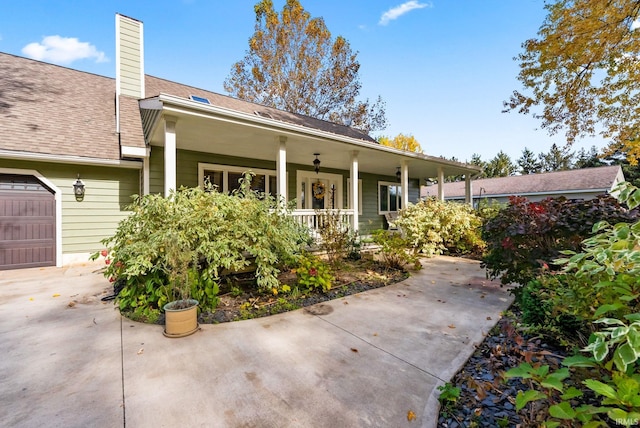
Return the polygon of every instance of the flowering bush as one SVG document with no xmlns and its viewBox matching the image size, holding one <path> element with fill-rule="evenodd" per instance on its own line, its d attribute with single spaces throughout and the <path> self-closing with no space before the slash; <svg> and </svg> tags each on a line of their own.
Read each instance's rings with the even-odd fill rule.
<svg viewBox="0 0 640 428">
<path fill-rule="evenodd" d="M 293 270 L 295 273 L 299 284 L 307 289 L 311 290 L 319 288 L 324 292 L 330 291 L 333 278 L 329 265 L 328 265 L 318 257 L 310 254 L 304 254 L 298 258 L 297 267 Z"/>
</svg>

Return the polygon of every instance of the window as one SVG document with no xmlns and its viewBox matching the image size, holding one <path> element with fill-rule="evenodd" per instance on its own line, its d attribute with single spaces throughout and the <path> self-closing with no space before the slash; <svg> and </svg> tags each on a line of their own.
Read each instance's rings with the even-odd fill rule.
<svg viewBox="0 0 640 428">
<path fill-rule="evenodd" d="M 390 212 L 397 212 L 402 208 L 401 204 L 402 198 L 402 189 L 400 184 L 388 182 L 378 182 L 378 191 L 379 213 L 380 215 Z"/>
<path fill-rule="evenodd" d="M 199 185 L 202 187 L 207 180 L 221 192 L 232 192 L 240 187 L 239 181 L 247 170 L 255 174 L 252 180 L 251 189 L 258 192 L 275 195 L 277 191 L 277 181 L 275 171 L 241 167 L 236 167 L 224 165 L 205 164 L 201 163 L 198 165 L 199 173 Z"/>
<path fill-rule="evenodd" d="M 362 179 L 358 179 L 358 212 L 361 216 L 362 214 L 363 207 L 362 198 L 363 195 L 362 190 Z M 347 207 L 348 209 L 352 209 L 351 204 L 351 179 L 347 177 Z"/>
<path fill-rule="evenodd" d="M 209 100 L 210 99 L 204 98 L 206 97 L 201 97 L 193 95 L 190 95 L 190 99 L 194 101 L 199 102 L 205 104 L 211 104 Z"/>
</svg>

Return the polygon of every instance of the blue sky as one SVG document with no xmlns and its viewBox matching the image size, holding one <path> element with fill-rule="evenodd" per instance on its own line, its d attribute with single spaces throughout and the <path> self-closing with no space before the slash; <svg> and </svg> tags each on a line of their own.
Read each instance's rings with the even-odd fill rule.
<svg viewBox="0 0 640 428">
<path fill-rule="evenodd" d="M 301 0 L 301 5 L 314 16 L 322 16 L 333 35 L 342 35 L 349 41 L 360 62 L 361 96 L 373 100 L 380 94 L 385 101 L 389 126 L 382 134 L 393 136 L 402 133 L 415 135 L 427 154 L 468 160 L 477 152 L 487 161 L 503 149 L 515 162 L 525 146 L 536 153 L 548 151 L 552 143 L 564 144 L 563 135 L 549 137 L 534 118 L 515 113 L 501 114 L 502 104 L 519 85 L 516 79 L 519 67 L 513 59 L 521 50 L 521 42 L 535 36 L 545 16 L 543 0 L 340 0 Z M 255 22 L 253 7 L 257 0 L 157 0 L 153 2 L 129 0 L 92 1 L 32 0 L 21 2 L 13 0 L 0 16 L 0 51 L 34 58 L 106 76 L 115 77 L 115 12 L 144 21 L 145 73 L 221 93 L 232 64 L 244 57 Z M 607 144 L 600 137 L 575 144 L 573 150 L 594 145 L 600 148 Z M 274 0 L 275 8 L 280 11 L 285 0 Z"/>
</svg>

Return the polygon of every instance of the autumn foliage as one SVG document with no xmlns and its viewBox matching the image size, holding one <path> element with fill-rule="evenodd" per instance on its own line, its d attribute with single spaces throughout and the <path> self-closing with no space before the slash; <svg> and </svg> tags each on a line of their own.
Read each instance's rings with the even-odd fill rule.
<svg viewBox="0 0 640 428">
<path fill-rule="evenodd" d="M 237 98 L 295 113 L 350 126 L 367 131 L 384 129 L 386 125 L 384 103 L 379 96 L 374 104 L 364 101 L 357 100 L 361 86 L 358 75 L 360 65 L 347 40 L 340 36 L 333 39 L 322 17 L 312 18 L 297 0 L 287 0 L 280 14 L 275 11 L 271 0 L 262 0 L 255 5 L 256 21 L 254 34 L 249 40 L 249 49 L 244 59 L 235 63 L 228 78 L 224 82 L 224 89 Z"/>
<path fill-rule="evenodd" d="M 638 22 L 640 11 L 640 2 L 633 0 L 610 1 L 606 0 L 561 0 L 546 4 L 548 14 L 538 33 L 538 37 L 523 42 L 524 51 L 515 59 L 521 64 L 518 78 L 524 87 L 524 92 L 516 91 L 505 104 L 508 111 L 531 114 L 540 119 L 543 127 L 553 134 L 563 130 L 569 143 L 580 137 L 599 134 L 612 141 L 610 150 L 626 153 L 630 163 L 635 164 L 640 156 L 640 142 L 638 132 L 640 117 L 640 68 L 637 61 L 640 56 L 640 36 Z"/>
</svg>

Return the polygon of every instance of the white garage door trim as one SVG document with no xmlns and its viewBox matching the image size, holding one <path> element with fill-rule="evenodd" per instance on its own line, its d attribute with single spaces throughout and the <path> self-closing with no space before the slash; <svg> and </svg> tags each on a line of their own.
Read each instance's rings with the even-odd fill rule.
<svg viewBox="0 0 640 428">
<path fill-rule="evenodd" d="M 56 267 L 62 267 L 62 193 L 60 189 L 49 180 L 37 171 L 35 170 L 4 168 L 0 168 L 0 174 L 32 175 L 54 192 L 55 202 L 56 224 Z"/>
</svg>

